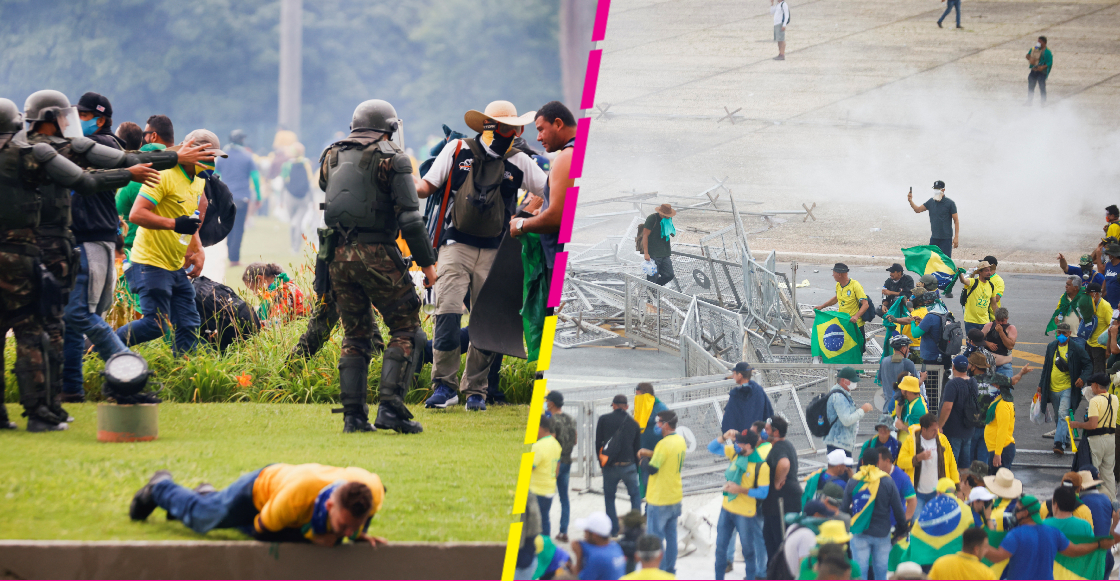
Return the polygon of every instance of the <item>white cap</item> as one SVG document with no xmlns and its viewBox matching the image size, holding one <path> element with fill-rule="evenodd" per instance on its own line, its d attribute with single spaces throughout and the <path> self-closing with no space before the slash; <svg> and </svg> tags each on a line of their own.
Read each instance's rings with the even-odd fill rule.
<svg viewBox="0 0 1120 581">
<path fill-rule="evenodd" d="M 911 576 L 915 578 L 922 578 L 925 574 L 920 565 L 915 562 L 909 561 L 899 563 L 895 571 L 895 577 L 906 576 Z"/>
<path fill-rule="evenodd" d="M 607 538 L 611 536 L 612 523 L 609 517 L 603 512 L 595 512 L 583 519 L 577 519 L 574 524 L 575 528 L 580 529 Z"/>
<path fill-rule="evenodd" d="M 979 501 L 988 501 L 996 498 L 996 496 L 984 487 L 975 487 L 971 489 L 968 501 L 969 503 Z"/>
<path fill-rule="evenodd" d="M 829 466 L 842 465 L 852 465 L 853 461 L 843 449 L 837 449 L 827 453 L 827 461 Z"/>
</svg>

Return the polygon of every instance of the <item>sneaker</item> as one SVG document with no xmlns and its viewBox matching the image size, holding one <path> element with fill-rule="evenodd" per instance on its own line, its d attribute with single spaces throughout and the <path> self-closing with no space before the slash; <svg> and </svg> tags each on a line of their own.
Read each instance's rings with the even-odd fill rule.
<svg viewBox="0 0 1120 581">
<path fill-rule="evenodd" d="M 959 25 L 958 25 L 954 28 L 959 29 L 963 29 L 963 27 Z"/>
<path fill-rule="evenodd" d="M 1055 443 L 1054 446 L 1053 451 L 1057 456 L 1061 456 L 1064 455 L 1064 448 L 1062 444 L 1060 443 Z"/>
<path fill-rule="evenodd" d="M 784 61 L 785 59 L 784 55 L 779 55 L 775 57 L 774 56 L 773 60 L 780 61 Z"/>
<path fill-rule="evenodd" d="M 486 411 L 487 408 L 485 399 L 482 395 L 476 394 L 472 394 L 467 398 L 466 407 L 467 411 Z"/>
<path fill-rule="evenodd" d="M 942 23 L 941 21 L 938 21 L 937 24 L 939 28 L 943 28 Z"/>
<path fill-rule="evenodd" d="M 130 504 L 129 513 L 130 518 L 135 521 L 140 521 L 145 520 L 158 506 L 152 497 L 152 487 L 157 483 L 166 480 L 171 480 L 172 476 L 170 472 L 166 470 L 160 470 L 155 472 L 147 484 L 140 489 L 134 496 Z"/>
<path fill-rule="evenodd" d="M 732 572 L 734 567 L 733 563 L 729 562 L 728 562 L 725 569 L 725 573 L 730 573 Z"/>
<path fill-rule="evenodd" d="M 2 418 L 4 419 L 0 419 L 0 430 L 18 430 L 18 425 L 6 418 Z"/>
<path fill-rule="evenodd" d="M 1056 429 L 1052 430 L 1048 432 L 1043 434 L 1042 437 L 1045 438 L 1053 438 L 1056 432 Z"/>
<path fill-rule="evenodd" d="M 459 400 L 458 395 L 456 391 L 442 384 L 438 384 L 435 388 L 432 396 L 425 401 L 425 408 L 433 408 L 444 409 L 449 406 L 458 404 Z"/>
<path fill-rule="evenodd" d="M 55 422 L 51 420 L 37 416 L 32 416 L 28 418 L 27 427 L 27 431 L 34 433 L 53 431 L 64 431 L 68 429 L 68 424 L 64 422 Z"/>
</svg>

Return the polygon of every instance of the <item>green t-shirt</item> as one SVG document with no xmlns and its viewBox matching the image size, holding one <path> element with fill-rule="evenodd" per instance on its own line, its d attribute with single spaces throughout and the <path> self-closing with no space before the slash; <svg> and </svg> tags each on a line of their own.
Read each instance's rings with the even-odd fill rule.
<svg viewBox="0 0 1120 581">
<path fill-rule="evenodd" d="M 671 254 L 670 242 L 661 236 L 661 223 L 662 217 L 657 213 L 652 213 L 645 221 L 643 225 L 649 232 L 647 249 L 648 253 L 651 258 L 658 258 L 670 256 Z"/>
<path fill-rule="evenodd" d="M 126 257 L 130 257 L 131 249 L 139 227 L 128 220 L 131 210 L 142 184 L 135 182 L 132 182 L 117 191 L 116 198 L 116 208 L 118 213 L 124 221 L 128 229 L 124 239 L 124 246 Z M 143 146 L 139 151 L 157 151 L 166 149 L 164 145 L 155 143 L 151 143 Z"/>
<path fill-rule="evenodd" d="M 1052 69 L 1053 58 L 1051 51 L 1046 47 L 1042 52 L 1037 65 L 1030 65 L 1031 70 L 1033 70 L 1034 66 L 1042 65 L 1046 65 L 1046 76 L 1048 76 Z M 1032 53 L 1028 50 L 1028 56 Z"/>
<path fill-rule="evenodd" d="M 1093 537 L 1094 535 L 1092 525 L 1081 518 L 1074 516 L 1061 519 L 1052 516 L 1043 520 L 1042 524 L 1051 526 L 1059 530 L 1068 538 L 1080 536 Z"/>
</svg>

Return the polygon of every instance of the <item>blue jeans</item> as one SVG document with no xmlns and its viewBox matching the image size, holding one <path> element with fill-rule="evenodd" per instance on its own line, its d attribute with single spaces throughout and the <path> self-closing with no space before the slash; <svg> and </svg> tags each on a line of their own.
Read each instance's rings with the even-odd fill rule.
<svg viewBox="0 0 1120 581">
<path fill-rule="evenodd" d="M 929 244 L 936 246 L 940 249 L 945 256 L 950 257 L 952 256 L 952 238 L 935 238 L 931 237 Z M 947 0 L 952 1 L 954 0 Z"/>
<path fill-rule="evenodd" d="M 657 274 L 645 277 L 648 281 L 663 286 L 675 278 L 673 266 L 670 255 L 665 257 L 651 257 L 651 260 L 656 264 L 657 270 Z"/>
<path fill-rule="evenodd" d="M 995 366 L 995 372 L 1003 375 L 1010 378 L 1014 374 L 1012 365 L 1010 362 L 1005 364 Z"/>
<path fill-rule="evenodd" d="M 217 528 L 227 528 L 252 529 L 255 518 L 259 511 L 255 508 L 253 500 L 253 486 L 261 471 L 260 469 L 242 476 L 227 488 L 216 493 L 205 495 L 201 495 L 170 480 L 163 480 L 152 487 L 152 495 L 157 505 L 179 520 L 186 526 L 201 534 Z"/>
<path fill-rule="evenodd" d="M 169 271 L 158 267 L 134 263 L 130 271 L 138 270 L 134 275 L 139 284 L 139 289 L 132 285 L 131 289 L 139 294 L 143 318 L 117 329 L 117 335 L 125 345 L 131 346 L 162 337 L 168 324 L 174 331 L 175 337 L 174 352 L 179 354 L 193 350 L 198 341 L 198 331 L 201 321 L 195 303 L 195 292 L 184 270 Z"/>
<path fill-rule="evenodd" d="M 766 573 L 767 555 L 762 535 L 763 524 L 761 515 L 750 517 L 734 514 L 722 508 L 717 526 L 715 573 L 717 579 L 724 579 L 726 566 L 730 562 L 727 557 L 729 553 L 733 555 L 734 548 L 732 541 L 737 531 L 739 536 L 746 566 L 745 579 L 765 578 Z"/>
<path fill-rule="evenodd" d="M 250 199 L 244 199 L 234 201 L 236 211 L 235 220 L 227 238 L 228 252 L 228 257 L 231 262 L 240 262 L 240 252 L 247 218 L 249 210 Z"/>
<path fill-rule="evenodd" d="M 542 536 L 551 537 L 551 525 L 549 515 L 553 498 L 539 495 L 536 496 L 541 515 Z"/>
<path fill-rule="evenodd" d="M 966 336 L 969 331 L 973 329 L 978 329 L 982 330 L 985 324 L 965 322 L 964 321 L 963 325 Z"/>
<path fill-rule="evenodd" d="M 933 499 L 937 493 L 935 492 L 927 493 L 916 492 L 916 505 L 912 521 L 916 523 L 918 520 L 922 510 L 926 503 Z"/>
<path fill-rule="evenodd" d="M 960 28 L 960 0 L 946 0 L 947 7 L 941 17 L 939 18 L 938 23 L 942 22 L 955 7 L 956 13 L 956 26 Z"/>
<path fill-rule="evenodd" d="M 660 506 L 647 503 L 646 514 L 647 521 L 646 526 L 647 533 L 662 539 L 665 544 L 663 558 L 659 569 L 670 573 L 675 573 L 675 564 L 678 551 L 677 542 L 677 522 L 682 513 L 682 504 L 678 503 L 670 505 Z"/>
<path fill-rule="evenodd" d="M 612 523 L 612 537 L 619 533 L 619 524 L 615 504 L 615 499 L 618 485 L 620 481 L 626 486 L 632 510 L 640 510 L 640 500 L 636 464 L 631 464 L 627 466 L 607 466 L 603 468 L 605 510 Z"/>
<path fill-rule="evenodd" d="M 1000 455 L 1001 461 L 1001 466 L 1009 469 L 1010 471 L 1016 452 L 1016 448 L 1014 442 L 1005 447 Z M 989 458 L 988 463 L 993 474 L 996 470 L 996 469 Z M 994 454 L 989 455 L 994 458 Z"/>
<path fill-rule="evenodd" d="M 64 344 L 63 393 L 84 395 L 82 366 L 85 352 L 85 342 L 83 336 L 88 337 L 93 344 L 99 356 L 104 360 L 127 349 L 109 324 L 105 322 L 99 314 L 90 312 L 88 299 L 89 279 L 89 268 L 87 255 L 84 245 L 78 245 L 79 257 L 79 265 L 74 287 L 70 293 L 69 300 L 64 312 Z"/>
<path fill-rule="evenodd" d="M 869 566 L 873 566 L 875 580 L 886 580 L 889 558 L 891 547 L 890 537 L 875 537 L 859 534 L 852 536 L 850 543 L 853 558 L 862 570 L 867 571 Z"/>
<path fill-rule="evenodd" d="M 571 464 L 566 464 L 560 461 L 557 479 L 557 494 L 560 501 L 561 513 L 559 528 L 559 534 L 566 534 L 568 527 L 570 516 L 569 487 Z"/>
<path fill-rule="evenodd" d="M 987 463 L 989 454 L 984 437 L 984 429 L 977 428 L 974 432 L 971 449 L 972 453 L 972 461 L 978 460 Z M 959 463 L 958 468 L 961 466 Z"/>
<path fill-rule="evenodd" d="M 966 469 L 972 463 L 972 452 L 973 438 L 958 438 L 946 437 L 954 453 L 956 463 L 959 469 Z"/>
<path fill-rule="evenodd" d="M 1051 401 L 1055 403 L 1056 411 L 1055 417 L 1056 425 L 1056 429 L 1054 439 L 1055 444 L 1062 443 L 1066 448 L 1070 448 L 1070 436 L 1069 429 L 1065 420 L 1068 418 L 1071 399 L 1071 391 L 1078 388 L 1072 387 L 1056 394 L 1050 393 Z"/>
</svg>

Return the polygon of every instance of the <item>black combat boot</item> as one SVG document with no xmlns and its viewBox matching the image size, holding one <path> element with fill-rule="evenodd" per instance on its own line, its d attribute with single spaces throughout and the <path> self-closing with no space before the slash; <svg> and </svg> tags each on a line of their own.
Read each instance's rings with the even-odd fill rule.
<svg viewBox="0 0 1120 581">
<path fill-rule="evenodd" d="M 379 404 L 378 411 L 374 424 L 377 429 L 389 429 L 402 433 L 421 433 L 423 429 L 420 423 L 412 420 L 413 416 L 404 404 L 403 399 L 408 383 L 411 379 L 412 363 L 399 347 L 390 346 L 385 352 L 382 362 L 382 371 L 379 392 Z"/>
<path fill-rule="evenodd" d="M 344 433 L 367 432 L 373 432 L 377 430 L 369 424 L 368 407 L 366 403 L 368 384 L 368 360 L 359 356 L 346 356 L 339 359 L 340 400 L 343 405 L 344 421 Z"/>
</svg>

